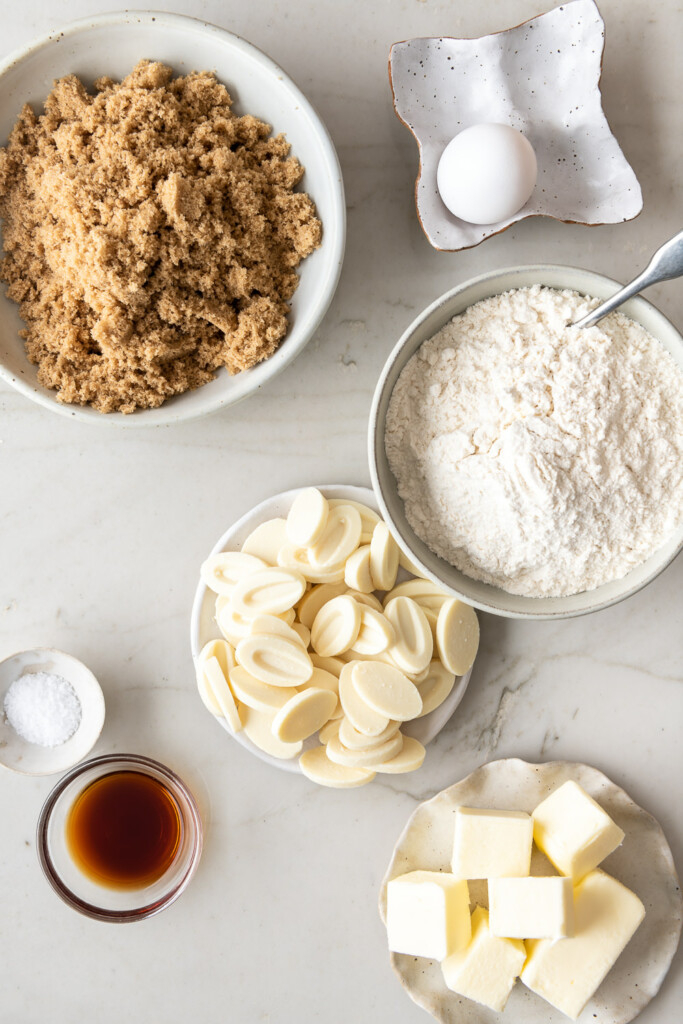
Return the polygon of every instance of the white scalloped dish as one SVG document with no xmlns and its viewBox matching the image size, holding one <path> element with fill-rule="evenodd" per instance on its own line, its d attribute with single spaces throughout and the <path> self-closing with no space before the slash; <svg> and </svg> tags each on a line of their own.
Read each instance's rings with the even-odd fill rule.
<svg viewBox="0 0 683 1024">
<path fill-rule="evenodd" d="M 570 761 L 533 764 L 513 758 L 490 762 L 420 806 L 414 811 L 397 843 L 381 887 L 379 906 L 382 920 L 386 922 L 386 886 L 390 879 L 416 869 L 449 870 L 453 836 L 453 814 L 456 806 L 532 811 L 550 792 L 569 779 L 576 781 L 626 833 L 623 843 L 600 866 L 638 895 L 646 908 L 646 916 L 620 957 L 578 1019 L 581 1024 L 627 1024 L 637 1016 L 657 993 L 673 959 L 680 936 L 682 916 L 681 892 L 669 846 L 658 822 L 596 768 Z M 391 964 L 409 997 L 442 1024 L 491 1024 L 508 1020 L 512 1024 L 566 1024 L 568 1018 L 517 981 L 502 1015 L 446 989 L 438 962 L 392 953 Z M 485 904 L 485 883 L 470 883 L 471 901 Z"/>
</svg>

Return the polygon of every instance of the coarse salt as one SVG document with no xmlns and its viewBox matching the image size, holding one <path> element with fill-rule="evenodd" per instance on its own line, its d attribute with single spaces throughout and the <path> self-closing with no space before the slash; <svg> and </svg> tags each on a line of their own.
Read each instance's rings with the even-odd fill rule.
<svg viewBox="0 0 683 1024">
<path fill-rule="evenodd" d="M 4 711 L 10 726 L 27 742 L 46 747 L 55 747 L 67 741 L 75 732 L 81 721 L 82 709 L 77 695 L 70 683 L 59 675 L 43 672 L 23 674 L 11 684 L 5 696 Z"/>
</svg>

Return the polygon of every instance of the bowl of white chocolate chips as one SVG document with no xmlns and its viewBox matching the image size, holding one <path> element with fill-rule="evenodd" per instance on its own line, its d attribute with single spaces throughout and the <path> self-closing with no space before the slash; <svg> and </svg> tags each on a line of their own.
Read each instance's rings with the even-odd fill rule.
<svg viewBox="0 0 683 1024">
<path fill-rule="evenodd" d="M 613 281 L 588 271 L 562 266 L 527 266 L 492 272 L 458 286 L 435 301 L 408 328 L 388 358 L 377 386 L 370 419 L 369 456 L 373 485 L 382 515 L 420 573 L 477 607 L 510 617 L 561 618 L 593 612 L 631 596 L 656 577 L 683 547 L 683 338 L 670 322 L 646 300 L 636 297 L 593 327 L 581 329 L 570 325 L 620 287 Z"/>
<path fill-rule="evenodd" d="M 399 774 L 421 767 L 428 744 L 444 726 L 464 695 L 479 642 L 478 618 L 472 608 L 416 574 L 378 514 L 372 493 L 365 488 L 332 485 L 295 490 L 274 496 L 252 510 L 226 532 L 202 566 L 192 614 L 191 641 L 199 693 L 207 709 L 239 743 L 274 766 L 305 774 L 311 781 L 337 789 L 365 785 L 378 774 Z"/>
</svg>

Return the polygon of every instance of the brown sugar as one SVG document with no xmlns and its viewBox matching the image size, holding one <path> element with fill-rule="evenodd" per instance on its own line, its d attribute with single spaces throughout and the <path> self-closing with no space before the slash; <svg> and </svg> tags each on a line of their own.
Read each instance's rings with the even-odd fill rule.
<svg viewBox="0 0 683 1024">
<path fill-rule="evenodd" d="M 40 117 L 25 105 L 0 158 L 0 210 L 5 254 L 0 269 L 9 297 L 20 304 L 28 359 L 37 365 L 40 384 L 55 390 L 60 402 L 90 404 L 104 413 L 160 406 L 167 398 L 209 382 L 221 366 L 236 374 L 271 356 L 287 332 L 288 304 L 299 282 L 294 268 L 320 244 L 322 228 L 310 196 L 294 190 L 304 172 L 283 135 L 270 137 L 270 126 L 252 116 L 235 116 L 228 92 L 212 73 L 201 72 L 174 79 L 171 68 L 143 60 L 121 83 L 99 78 L 92 96 L 74 75 L 57 80 Z"/>
</svg>

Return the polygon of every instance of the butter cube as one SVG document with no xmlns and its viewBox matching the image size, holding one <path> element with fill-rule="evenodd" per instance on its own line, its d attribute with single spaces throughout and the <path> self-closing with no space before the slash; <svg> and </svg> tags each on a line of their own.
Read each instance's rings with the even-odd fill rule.
<svg viewBox="0 0 683 1024">
<path fill-rule="evenodd" d="M 557 944 L 545 939 L 526 943 L 528 958 L 520 977 L 524 984 L 572 1019 L 576 1019 L 599 986 L 637 929 L 645 914 L 644 906 L 636 895 L 619 882 L 598 869 L 587 875 L 575 888 L 575 935 Z"/>
<path fill-rule="evenodd" d="M 533 832 L 533 822 L 529 814 L 516 811 L 492 810 L 458 807 L 455 816 L 454 846 L 451 865 L 453 874 L 460 878 L 479 879 L 529 875 Z"/>
<path fill-rule="evenodd" d="M 536 807 L 532 815 L 535 842 L 561 874 L 572 876 L 575 884 L 623 842 L 624 833 L 597 803 L 575 781 L 567 781 Z"/>
<path fill-rule="evenodd" d="M 391 880 L 387 887 L 387 932 L 390 951 L 442 961 L 450 954 L 466 946 L 472 936 L 467 881 L 457 879 L 450 873 L 417 870 Z"/>
<path fill-rule="evenodd" d="M 482 907 L 477 907 L 472 916 L 472 939 L 464 950 L 452 954 L 441 963 L 445 983 L 448 988 L 458 994 L 501 1012 L 504 1008 L 515 981 L 523 967 L 526 957 L 525 947 L 523 941 L 493 936 L 489 929 L 489 912 Z"/>
<path fill-rule="evenodd" d="M 511 938 L 541 938 L 558 939 L 574 934 L 573 888 L 571 879 L 557 876 L 535 877 L 491 879 L 488 884 L 490 920 L 490 931 L 496 936 Z"/>
</svg>

